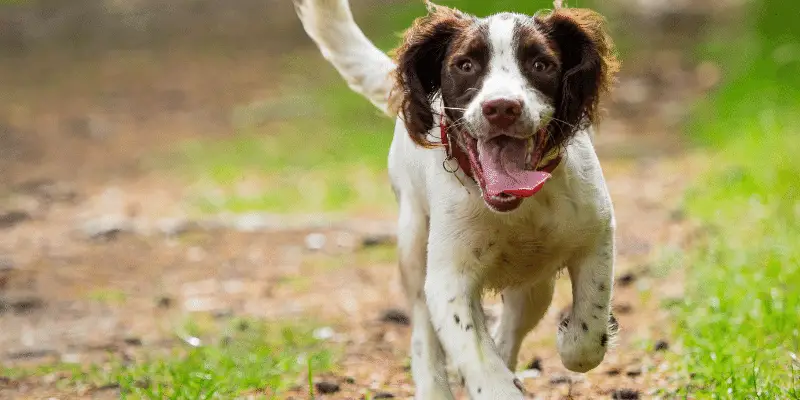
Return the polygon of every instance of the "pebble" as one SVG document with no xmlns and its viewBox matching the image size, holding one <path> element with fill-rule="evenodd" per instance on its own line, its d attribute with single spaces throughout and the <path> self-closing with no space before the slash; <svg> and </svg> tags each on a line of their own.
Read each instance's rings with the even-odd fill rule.
<svg viewBox="0 0 800 400">
<path fill-rule="evenodd" d="M 633 311 L 633 307 L 628 303 L 621 303 L 614 306 L 614 311 L 620 314 L 629 314 Z"/>
<path fill-rule="evenodd" d="M 67 364 L 79 364 L 81 360 L 81 358 L 80 354 L 76 353 L 66 353 L 61 355 L 61 362 Z"/>
<path fill-rule="evenodd" d="M 330 394 L 335 393 L 340 391 L 340 386 L 336 383 L 323 381 L 315 383 L 315 387 L 318 393 L 323 394 Z"/>
<path fill-rule="evenodd" d="M 384 234 L 372 234 L 362 237 L 362 247 L 372 247 L 376 246 L 393 244 L 396 239 L 396 235 Z"/>
<path fill-rule="evenodd" d="M 621 287 L 626 287 L 633 283 L 636 279 L 636 275 L 631 272 L 627 272 L 616 279 L 617 284 Z"/>
<path fill-rule="evenodd" d="M 311 233 L 305 237 L 305 244 L 306 248 L 310 250 L 317 251 L 323 249 L 327 241 L 327 239 L 325 235 L 321 233 Z"/>
<path fill-rule="evenodd" d="M 208 297 L 192 297 L 184 300 L 184 307 L 187 311 L 192 312 L 205 312 L 222 309 L 222 305 L 216 298 Z"/>
<path fill-rule="evenodd" d="M 8 302 L 8 304 L 12 310 L 18 314 L 27 314 L 32 312 L 43 307 L 44 301 L 37 297 L 23 297 L 23 298 L 12 300 Z"/>
<path fill-rule="evenodd" d="M 410 325 L 410 318 L 407 313 L 401 310 L 397 309 L 388 309 L 382 314 L 381 321 L 385 323 L 390 323 L 403 326 L 407 326 Z"/>
<path fill-rule="evenodd" d="M 101 240 L 108 241 L 116 239 L 122 233 L 132 232 L 133 228 L 133 224 L 125 217 L 117 215 L 107 215 L 85 221 L 84 223 L 80 225 L 79 229 L 87 238 L 94 240 Z"/>
<path fill-rule="evenodd" d="M 4 272 L 8 272 L 14 270 L 15 266 L 14 262 L 10 259 L 6 258 L 0 258 L 0 273 Z"/>
<path fill-rule="evenodd" d="M 631 389 L 617 389 L 612 392 L 612 399 L 617 400 L 635 400 L 640 399 L 639 392 Z"/>
<path fill-rule="evenodd" d="M 642 375 L 642 369 L 639 367 L 636 367 L 629 369 L 626 371 L 626 375 L 629 377 L 637 377 L 641 375 Z"/>
<path fill-rule="evenodd" d="M 327 340 L 331 338 L 335 335 L 335 331 L 330 327 L 322 327 L 314 330 L 312 336 L 313 334 L 313 337 L 319 340 Z"/>
<path fill-rule="evenodd" d="M 525 368 L 529 370 L 534 370 L 543 371 L 542 364 L 542 360 L 540 357 L 536 357 L 528 364 L 529 365 Z"/>
<path fill-rule="evenodd" d="M 160 233 L 166 236 L 178 236 L 197 228 L 197 225 L 188 220 L 183 218 L 167 218 L 157 221 L 156 224 L 157 228 Z"/>
<path fill-rule="evenodd" d="M 669 349 L 669 343 L 665 340 L 662 339 L 657 341 L 654 346 L 654 350 L 657 351 L 665 351 Z"/>
<path fill-rule="evenodd" d="M 0 213 L 0 229 L 10 228 L 15 226 L 18 224 L 30 219 L 32 217 L 27 212 L 18 210 L 14 210 L 3 213 Z"/>
</svg>

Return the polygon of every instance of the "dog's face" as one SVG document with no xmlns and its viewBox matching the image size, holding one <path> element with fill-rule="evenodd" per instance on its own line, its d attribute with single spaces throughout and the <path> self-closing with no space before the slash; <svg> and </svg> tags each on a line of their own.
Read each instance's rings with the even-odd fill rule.
<svg viewBox="0 0 800 400">
<path fill-rule="evenodd" d="M 618 67 L 609 38 L 602 28 L 602 17 L 586 9 L 561 9 L 547 15 L 530 17 L 525 15 L 505 13 L 481 19 L 442 6 L 431 6 L 429 15 L 418 19 L 406 34 L 404 42 L 397 52 L 397 84 L 403 91 L 403 118 L 412 139 L 420 145 L 429 146 L 428 131 L 438 122 L 438 114 L 444 111 L 452 137 L 468 154 L 474 174 L 487 205 L 497 212 L 514 210 L 523 200 L 517 194 L 550 176 L 535 170 L 545 157 L 564 145 L 576 130 L 594 121 L 598 97 L 608 86 Z M 440 94 L 444 110 L 431 110 L 432 99 Z"/>
</svg>

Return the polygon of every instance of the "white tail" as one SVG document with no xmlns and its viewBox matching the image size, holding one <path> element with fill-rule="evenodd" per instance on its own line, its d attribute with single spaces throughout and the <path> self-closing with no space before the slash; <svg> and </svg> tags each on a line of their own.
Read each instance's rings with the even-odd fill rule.
<svg viewBox="0 0 800 400">
<path fill-rule="evenodd" d="M 393 84 L 392 74 L 396 67 L 390 58 L 373 44 L 356 25 L 347 0 L 294 0 L 296 10 L 305 30 L 319 48 L 324 58 L 331 62 L 348 83 L 351 89 L 364 96 L 383 112 L 390 116 L 395 116 L 397 112 L 396 99 L 391 95 Z"/>
</svg>

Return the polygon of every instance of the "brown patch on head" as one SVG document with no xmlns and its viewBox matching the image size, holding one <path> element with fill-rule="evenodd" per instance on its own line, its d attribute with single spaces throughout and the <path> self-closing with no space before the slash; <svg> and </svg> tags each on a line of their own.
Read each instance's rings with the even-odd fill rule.
<svg viewBox="0 0 800 400">
<path fill-rule="evenodd" d="M 403 42 L 399 48 L 395 50 L 395 58 L 398 67 L 395 74 L 396 88 L 402 90 L 403 96 L 400 107 L 406 127 L 413 141 L 427 148 L 433 145 L 426 137 L 428 132 L 434 125 L 434 117 L 431 107 L 433 97 L 441 87 L 442 70 L 448 49 L 455 36 L 473 23 L 474 19 L 457 10 L 428 3 L 429 15 L 416 19 L 410 28 L 405 32 Z"/>
<path fill-rule="evenodd" d="M 536 16 L 536 21 L 550 39 L 559 54 L 563 73 L 560 84 L 560 89 L 556 96 L 556 109 L 551 133 L 555 142 L 562 144 L 577 130 L 597 121 L 598 117 L 598 105 L 600 96 L 608 92 L 620 67 L 612 41 L 606 30 L 604 17 L 590 9 L 570 8 L 562 8 L 545 15 Z"/>
</svg>

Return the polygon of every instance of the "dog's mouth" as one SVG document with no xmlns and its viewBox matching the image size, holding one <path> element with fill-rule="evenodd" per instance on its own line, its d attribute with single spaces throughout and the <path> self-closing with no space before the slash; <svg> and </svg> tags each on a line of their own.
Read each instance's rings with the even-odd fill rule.
<svg viewBox="0 0 800 400">
<path fill-rule="evenodd" d="M 462 131 L 461 137 L 470 162 L 474 177 L 480 187 L 484 201 L 488 206 L 496 211 L 505 212 L 514 210 L 522 203 L 523 199 L 532 196 L 537 193 L 551 176 L 548 172 L 535 170 L 543 161 L 540 149 L 536 149 L 535 140 L 536 136 L 525 138 L 518 138 L 505 135 L 497 136 L 487 140 L 477 139 Z"/>
</svg>

